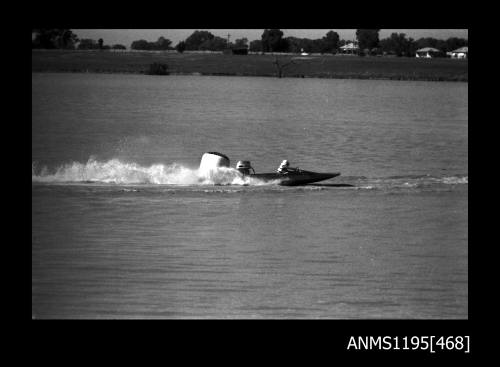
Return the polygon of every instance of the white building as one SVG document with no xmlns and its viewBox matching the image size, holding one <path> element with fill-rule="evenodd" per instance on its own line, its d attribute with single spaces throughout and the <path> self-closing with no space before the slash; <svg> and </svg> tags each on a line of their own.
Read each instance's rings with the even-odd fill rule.
<svg viewBox="0 0 500 367">
<path fill-rule="evenodd" d="M 453 51 L 451 51 L 450 56 L 453 58 L 460 58 L 460 59 L 464 58 L 468 58 L 468 46 L 464 46 L 466 47 L 462 47 Z"/>
<path fill-rule="evenodd" d="M 437 49 L 430 47 L 424 47 L 426 48 L 422 48 L 416 51 L 416 57 L 419 58 L 430 58 L 434 57 L 440 53 L 441 52 Z"/>
<path fill-rule="evenodd" d="M 340 47 L 341 53 L 346 54 L 357 54 L 359 50 L 359 47 L 355 44 L 352 42 Z"/>
</svg>

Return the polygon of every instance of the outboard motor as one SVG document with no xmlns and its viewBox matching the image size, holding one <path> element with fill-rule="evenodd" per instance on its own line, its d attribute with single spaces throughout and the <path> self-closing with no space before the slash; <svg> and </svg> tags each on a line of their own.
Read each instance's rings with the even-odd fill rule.
<svg viewBox="0 0 500 367">
<path fill-rule="evenodd" d="M 236 165 L 236 169 L 241 173 L 244 175 L 249 175 L 251 170 L 255 173 L 254 169 L 251 166 L 250 161 L 238 161 Z"/>
</svg>

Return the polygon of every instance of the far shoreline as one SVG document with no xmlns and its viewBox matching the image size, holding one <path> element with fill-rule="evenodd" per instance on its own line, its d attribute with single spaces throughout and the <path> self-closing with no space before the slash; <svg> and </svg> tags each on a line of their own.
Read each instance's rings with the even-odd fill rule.
<svg viewBox="0 0 500 367">
<path fill-rule="evenodd" d="M 264 77 L 277 77 L 276 58 L 283 64 L 290 63 L 283 70 L 283 78 L 359 79 L 366 80 L 434 81 L 468 82 L 468 60 L 398 58 L 319 55 L 307 59 L 289 55 L 240 55 L 176 53 L 124 52 L 112 52 L 100 51 L 86 52 L 59 50 L 49 51 L 32 50 L 32 72 L 41 73 L 71 73 L 126 74 L 148 75 L 148 70 L 151 64 L 161 64 L 167 66 L 167 75 L 157 75 L 164 78 L 173 75 Z"/>
<path fill-rule="evenodd" d="M 196 72 L 190 73 L 170 73 L 167 75 L 150 75 L 144 72 L 108 71 L 65 70 L 32 70 L 32 73 L 47 74 L 51 73 L 58 74 L 107 74 L 111 75 L 115 74 L 128 75 L 142 75 L 156 77 L 181 76 L 206 76 L 239 77 L 254 77 L 277 78 L 275 75 L 251 75 L 237 74 L 215 73 L 200 73 Z M 378 80 L 385 81 L 383 80 L 402 81 L 416 81 L 437 82 L 468 83 L 468 80 L 443 79 L 435 78 L 434 79 L 404 77 L 381 77 L 361 75 L 347 76 L 348 75 L 330 76 L 285 76 L 281 79 L 295 79 L 299 78 L 306 79 L 332 79 L 341 80 L 345 79 L 356 80 Z"/>
</svg>

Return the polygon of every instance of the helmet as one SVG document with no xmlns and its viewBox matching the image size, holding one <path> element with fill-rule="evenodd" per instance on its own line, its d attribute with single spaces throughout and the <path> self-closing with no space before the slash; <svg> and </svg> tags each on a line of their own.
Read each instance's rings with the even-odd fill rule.
<svg viewBox="0 0 500 367">
<path fill-rule="evenodd" d="M 250 162 L 251 161 L 238 161 L 236 167 L 236 169 L 243 168 L 252 168 Z"/>
<path fill-rule="evenodd" d="M 285 165 L 288 166 L 289 164 L 288 160 L 283 160 L 281 164 L 281 165 Z"/>
</svg>

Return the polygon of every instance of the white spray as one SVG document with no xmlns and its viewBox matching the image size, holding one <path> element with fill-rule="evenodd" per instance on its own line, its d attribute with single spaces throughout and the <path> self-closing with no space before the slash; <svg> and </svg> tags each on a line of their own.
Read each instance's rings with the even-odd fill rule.
<svg viewBox="0 0 500 367">
<path fill-rule="evenodd" d="M 74 162 L 60 166 L 52 173 L 45 166 L 38 170 L 32 163 L 32 182 L 62 183 L 83 182 L 109 183 L 120 184 L 157 184 L 182 185 L 263 185 L 261 181 L 245 177 L 235 169 L 229 167 L 229 160 L 221 155 L 206 153 L 202 158 L 198 169 L 192 169 L 176 163 L 169 165 L 159 163 L 148 166 L 142 166 L 133 162 L 126 162 L 116 159 L 101 162 L 91 157 L 86 163 Z"/>
</svg>

